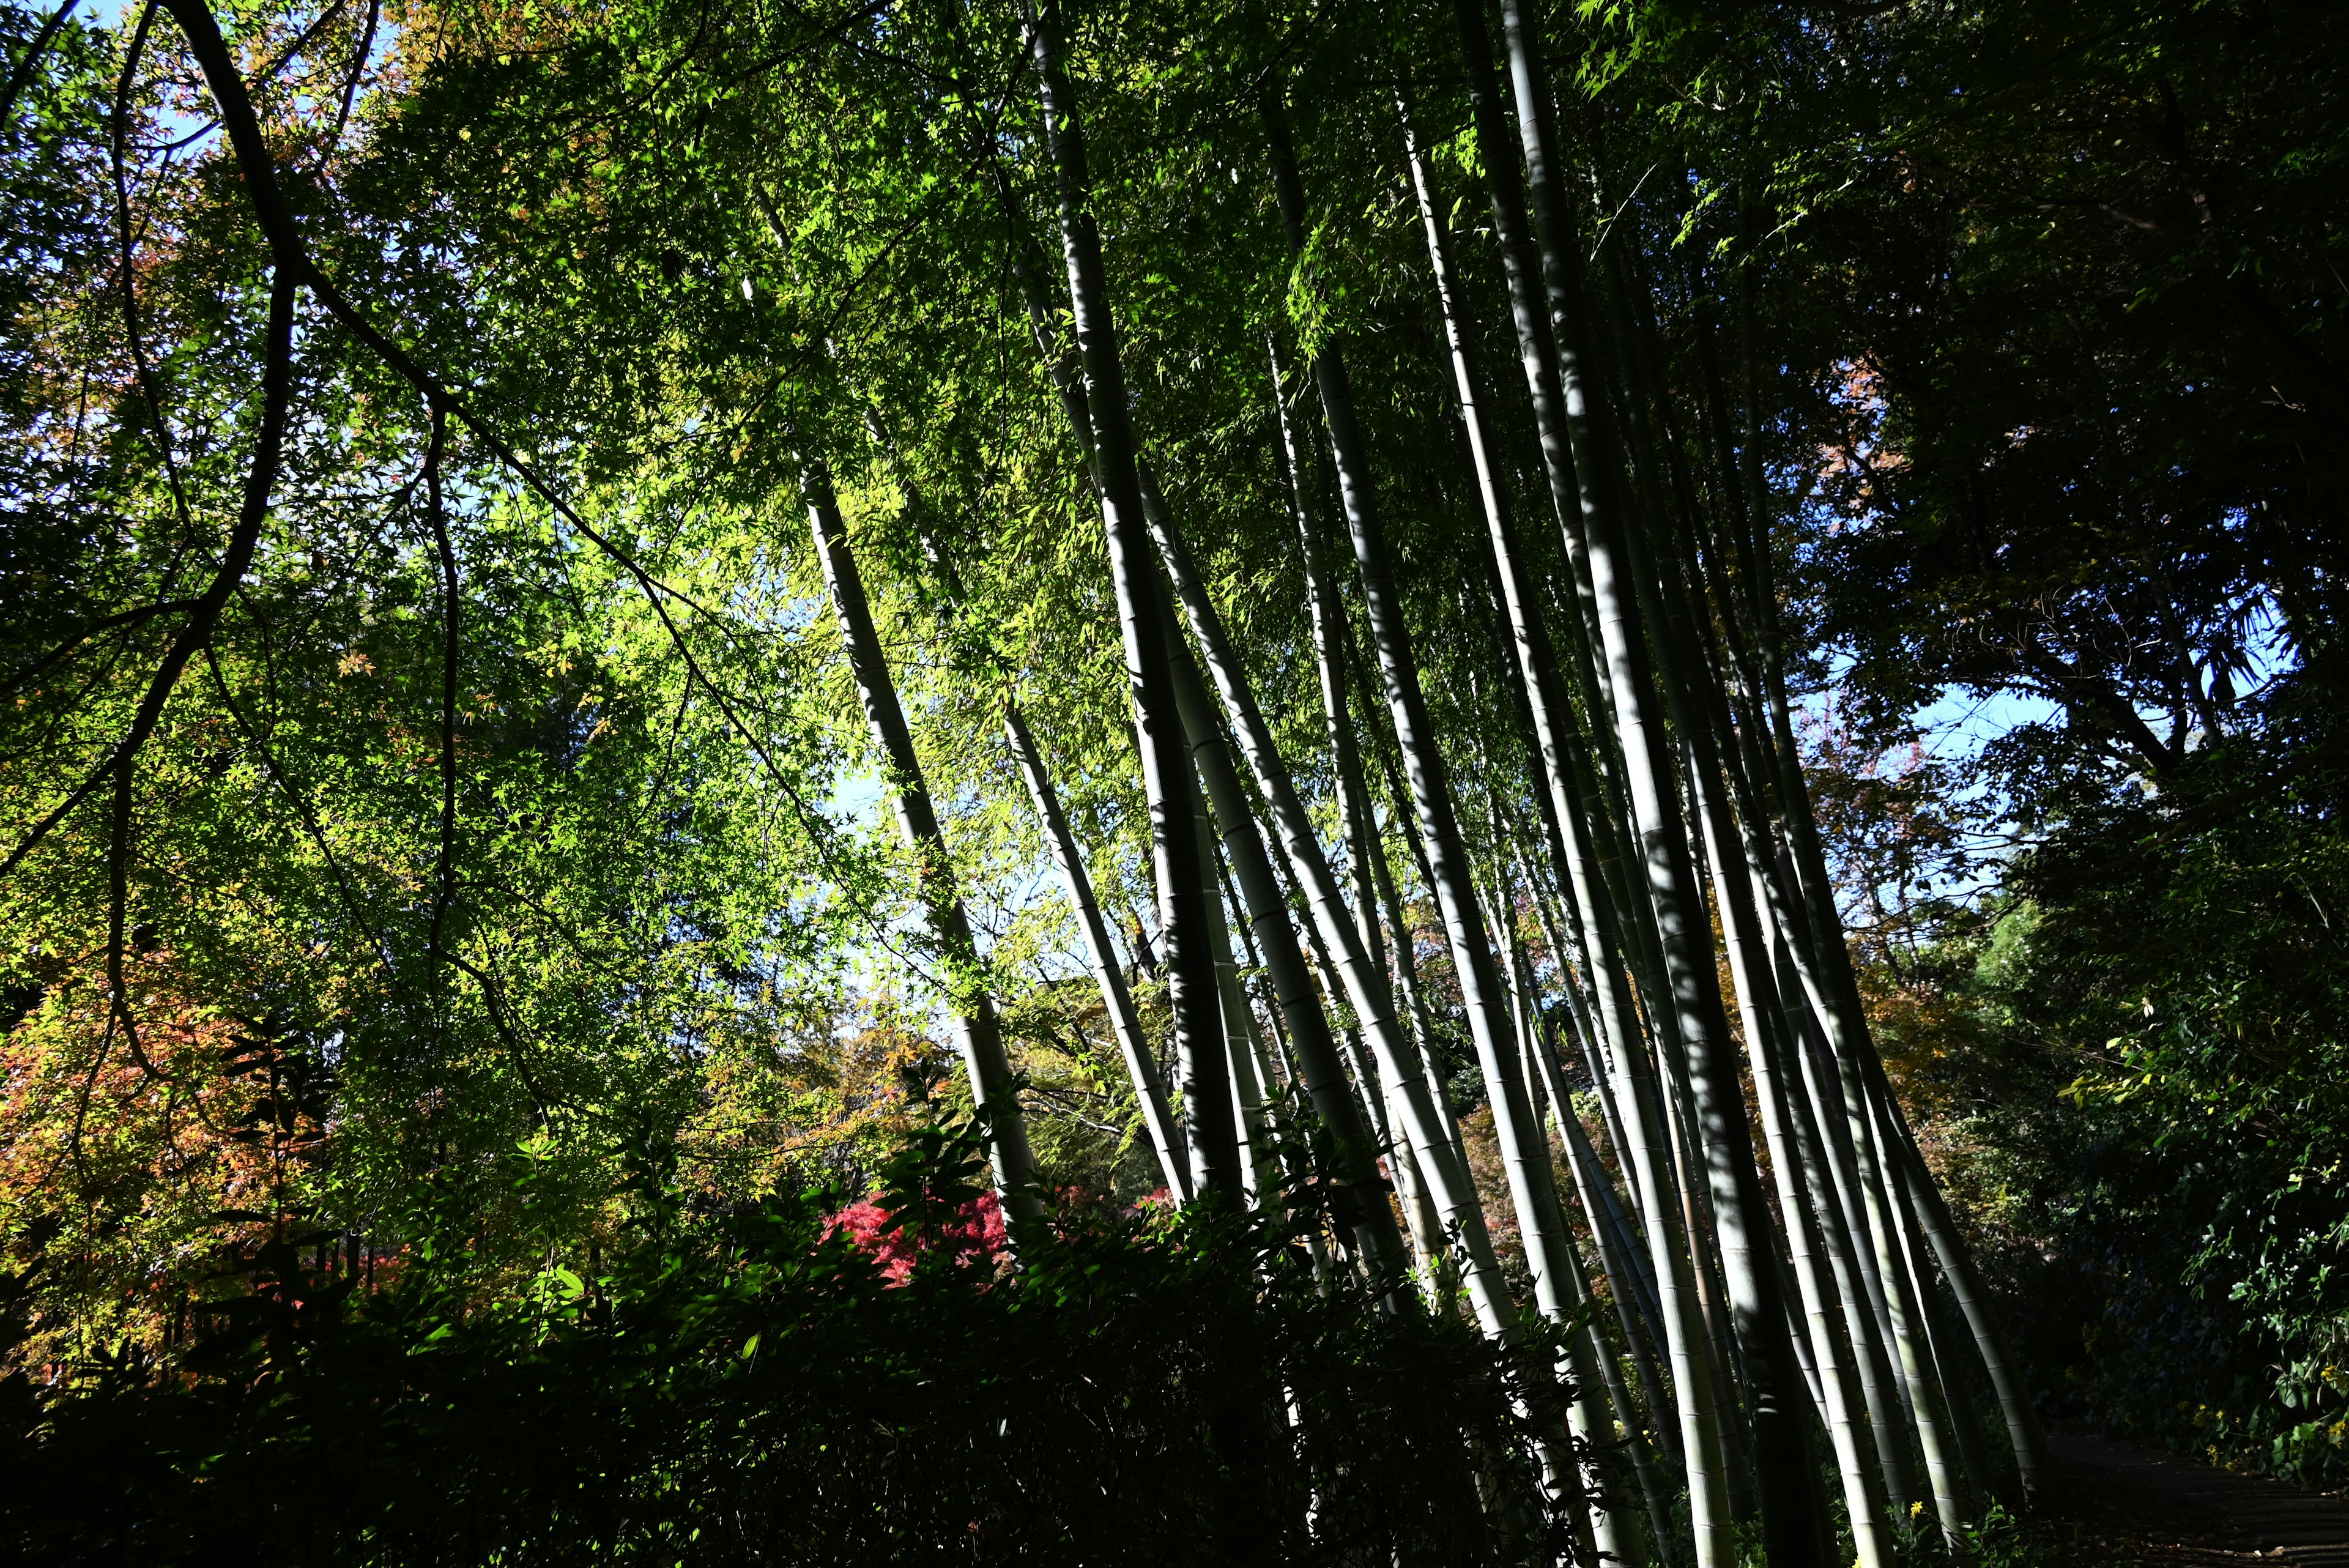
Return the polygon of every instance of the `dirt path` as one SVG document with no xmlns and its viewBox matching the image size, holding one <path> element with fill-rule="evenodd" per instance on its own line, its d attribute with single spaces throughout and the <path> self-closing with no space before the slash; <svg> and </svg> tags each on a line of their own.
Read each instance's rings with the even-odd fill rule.
<svg viewBox="0 0 2349 1568">
<path fill-rule="evenodd" d="M 2065 1568 L 2246 1568 L 2256 1563 L 2283 1568 L 2349 1568 L 2349 1500 L 2305 1492 L 2267 1479 L 2238 1475 L 2162 1454 L 2093 1438 L 2050 1436 L 2058 1475 L 2047 1496 L 2042 1529 Z"/>
</svg>

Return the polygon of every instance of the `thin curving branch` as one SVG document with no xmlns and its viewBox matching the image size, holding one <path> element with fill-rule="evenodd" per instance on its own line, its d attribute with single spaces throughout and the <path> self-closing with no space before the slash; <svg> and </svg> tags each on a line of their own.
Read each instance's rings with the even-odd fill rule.
<svg viewBox="0 0 2349 1568">
<path fill-rule="evenodd" d="M 118 746 L 63 801 L 37 824 L 0 865 L 0 877 L 5 877 L 28 855 L 64 817 L 90 795 L 114 773 L 121 759 L 121 753 Z"/>
<path fill-rule="evenodd" d="M 257 548 L 281 462 L 291 389 L 292 339 L 297 275 L 281 265 L 273 269 L 270 310 L 264 337 L 261 410 L 253 462 L 247 474 L 239 516 L 213 579 L 202 595 L 186 604 L 187 618 L 154 672 L 126 732 L 107 759 L 0 864 L 0 875 L 10 873 L 66 815 L 109 779 L 114 786 L 107 856 L 109 883 L 107 970 L 110 990 L 109 1018 L 123 1027 L 127 1048 L 148 1077 L 168 1081 L 144 1053 L 127 1000 L 124 968 L 129 874 L 134 854 L 132 826 L 136 763 L 191 656 L 208 642 L 222 607 L 249 568 Z M 115 174 L 124 249 L 121 278 L 136 350 L 137 328 L 129 286 L 127 192 L 120 171 L 123 114 L 129 79 L 151 16 L 151 5 L 141 18 L 116 101 Z M 171 478 L 183 521 L 188 515 L 174 471 Z M 150 387 L 148 400 L 160 435 L 160 417 Z M 161 441 L 167 471 L 172 468 L 168 441 Z"/>
<path fill-rule="evenodd" d="M 65 0 L 58 9 L 48 16 L 30 45 L 25 57 L 11 73 L 4 92 L 0 90 L 0 128 L 9 123 L 17 99 L 35 74 L 39 63 L 59 29 L 78 4 L 78 0 Z"/>
<path fill-rule="evenodd" d="M 336 884 L 341 901 L 355 924 L 374 945 L 379 961 L 388 972 L 397 972 L 388 941 L 366 915 L 357 899 L 354 883 L 326 836 L 316 812 L 277 761 L 265 736 L 237 702 L 210 643 L 203 649 L 207 668 L 223 707 L 252 742 L 266 774 L 284 796 L 320 853 Z"/>
<path fill-rule="evenodd" d="M 446 412 L 437 409 L 432 411 L 425 469 L 429 514 L 442 576 L 444 632 L 440 757 L 441 793 L 436 888 L 428 939 L 430 983 L 437 992 L 444 920 L 453 890 L 456 779 L 454 746 L 460 644 L 459 587 L 457 566 L 447 526 L 440 468 L 446 443 Z"/>
<path fill-rule="evenodd" d="M 448 962 L 472 979 L 480 988 L 492 1024 L 507 1048 L 526 1094 L 530 1097 L 538 1125 L 543 1129 L 550 1127 L 549 1103 L 529 1064 L 526 1049 L 507 1006 L 501 1002 L 499 983 L 485 971 L 452 952 L 448 955 Z"/>
<path fill-rule="evenodd" d="M 331 156 L 339 146 L 352 112 L 357 89 L 371 55 L 380 16 L 380 0 L 370 0 L 367 19 L 345 84 L 334 129 L 327 141 L 327 156 Z"/>
<path fill-rule="evenodd" d="M 139 316 L 134 262 L 135 244 L 125 162 L 127 154 L 129 102 L 152 22 L 157 0 L 147 0 L 127 49 L 112 105 L 109 158 L 115 201 L 118 281 L 128 343 L 138 384 L 181 526 L 192 536 L 194 524 L 163 414 L 161 399 L 146 350 Z"/>
<path fill-rule="evenodd" d="M 191 607 L 192 600 L 167 599 L 101 618 L 33 662 L 26 670 L 0 683 L 0 696 L 9 696 L 75 656 L 81 645 L 105 631 L 130 625 L 160 614 L 169 614 Z"/>
<path fill-rule="evenodd" d="M 158 668 L 111 763 L 114 794 L 108 854 L 109 892 L 108 974 L 129 1051 L 146 1073 L 159 1080 L 164 1077 L 145 1056 L 127 1005 L 123 982 L 124 930 L 129 899 L 135 768 L 138 754 L 152 733 L 181 674 L 196 650 L 208 643 L 222 609 L 248 570 L 257 548 L 280 464 L 291 389 L 292 339 L 296 285 L 291 271 L 281 266 L 273 270 L 269 319 L 265 336 L 261 420 L 239 518 L 213 581 L 191 606 L 187 621 Z"/>
</svg>

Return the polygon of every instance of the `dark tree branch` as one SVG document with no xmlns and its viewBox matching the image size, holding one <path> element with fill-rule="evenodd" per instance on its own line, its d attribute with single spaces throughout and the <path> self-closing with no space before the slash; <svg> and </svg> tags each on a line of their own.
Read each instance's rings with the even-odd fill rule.
<svg viewBox="0 0 2349 1568">
<path fill-rule="evenodd" d="M 15 692 L 72 657 L 83 643 L 102 632 L 135 623 L 159 614 L 166 614 L 189 607 L 193 601 L 167 599 L 99 618 L 34 662 L 25 671 L 0 684 L 0 697 Z"/>
<path fill-rule="evenodd" d="M 113 773 L 120 761 L 121 754 L 119 748 L 109 753 L 71 794 L 46 817 L 41 820 L 0 865 L 0 877 L 5 877 L 25 858 L 67 814 L 87 798 Z"/>
<path fill-rule="evenodd" d="M 290 63 L 328 26 L 340 16 L 348 0 L 332 0 L 331 4 L 300 34 L 263 67 L 259 75 L 264 78 L 274 76 Z"/>
<path fill-rule="evenodd" d="M 594 527 L 452 389 L 378 330 L 312 262 L 285 204 L 274 162 L 246 88 L 205 0 L 160 0 L 181 26 L 219 109 L 257 220 L 270 245 L 279 274 L 299 281 L 355 338 L 419 391 L 436 413 L 453 414 L 474 437 L 572 527 L 625 571 L 639 588 L 694 679 L 709 691 L 730 725 L 743 740 L 802 820 L 813 846 L 829 868 L 833 862 L 829 825 L 783 774 L 766 745 L 745 723 L 719 684 L 709 679 L 667 606 L 670 598 L 716 620 L 714 613 L 653 576 L 632 556 Z M 895 951 L 885 930 L 874 920 L 875 934 Z"/>
<path fill-rule="evenodd" d="M 513 1059 L 515 1069 L 530 1099 L 539 1126 L 543 1129 L 550 1125 L 548 1103 L 530 1068 L 524 1046 L 511 1020 L 507 1010 L 500 1003 L 498 984 L 490 975 L 455 953 L 450 953 L 447 961 L 475 981 L 481 991 L 483 1001 L 493 1026 Z"/>
<path fill-rule="evenodd" d="M 339 143 L 353 109 L 357 91 L 370 56 L 380 14 L 380 0 L 370 0 L 368 16 L 344 88 L 333 132 L 328 140 L 327 151 L 329 157 Z"/>
<path fill-rule="evenodd" d="M 113 760 L 114 798 L 108 856 L 109 891 L 108 970 L 114 1007 L 121 1015 L 129 1051 L 150 1075 L 163 1077 L 144 1056 L 124 995 L 122 971 L 132 840 L 135 765 L 138 754 L 152 733 L 189 659 L 209 640 L 223 606 L 247 571 L 257 548 L 279 468 L 291 389 L 292 338 L 296 283 L 289 268 L 274 267 L 265 340 L 261 420 L 238 522 L 213 581 L 191 606 L 188 619 L 155 673 Z"/>
<path fill-rule="evenodd" d="M 2150 772 L 2158 777 L 2166 774 L 2177 758 L 2121 694 L 2100 677 L 2085 672 L 2039 646 L 2027 630 L 2019 638 L 2014 651 L 2020 664 L 2040 682 L 2048 694 L 2074 712 L 2091 714 L 2145 761 Z"/>
<path fill-rule="evenodd" d="M 147 356 L 140 323 L 134 270 L 134 240 L 125 161 L 127 149 L 129 100 L 154 16 L 155 0 L 147 0 L 126 53 L 112 107 L 110 161 L 117 219 L 118 275 L 127 337 L 138 383 L 182 528 L 193 533 L 192 516 L 164 419 L 160 396 Z"/>
<path fill-rule="evenodd" d="M 78 4 L 78 0 L 65 0 L 58 9 L 48 16 L 30 45 L 26 54 L 11 74 L 4 91 L 0 91 L 0 127 L 8 124 L 17 99 L 31 80 L 40 61 L 60 27 Z"/>
<path fill-rule="evenodd" d="M 454 746 L 460 644 L 459 582 L 456 563 L 447 526 L 440 469 L 446 441 L 446 412 L 433 410 L 425 470 L 429 513 L 442 577 L 444 625 L 440 763 L 442 791 L 440 822 L 439 861 L 428 944 L 432 985 L 437 993 L 443 925 L 453 888 L 456 777 Z"/>
</svg>

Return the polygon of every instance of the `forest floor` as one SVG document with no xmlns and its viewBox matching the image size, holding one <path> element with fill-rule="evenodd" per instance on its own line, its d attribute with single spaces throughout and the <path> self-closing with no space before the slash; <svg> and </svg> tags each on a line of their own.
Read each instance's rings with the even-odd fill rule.
<svg viewBox="0 0 2349 1568">
<path fill-rule="evenodd" d="M 2349 1498 L 2308 1492 L 2269 1479 L 2236 1474 L 2173 1456 L 2090 1437 L 2049 1436 L 2057 1474 L 2034 1530 L 2062 1568 L 2246 1568 L 2258 1563 L 2285 1568 L 2349 1568 Z"/>
</svg>

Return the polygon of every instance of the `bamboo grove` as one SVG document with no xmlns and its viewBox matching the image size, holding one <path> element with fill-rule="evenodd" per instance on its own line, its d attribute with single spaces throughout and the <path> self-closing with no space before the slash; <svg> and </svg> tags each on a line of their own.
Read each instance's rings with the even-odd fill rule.
<svg viewBox="0 0 2349 1568">
<path fill-rule="evenodd" d="M 10 462 L 51 542 L 10 666 L 6 917 L 47 955 L 30 1027 L 80 1032 L 52 1170 L 108 1155 L 109 1116 L 204 1119 L 199 1004 L 289 1009 L 336 1053 L 342 1141 L 388 1151 L 523 1136 L 555 1167 L 637 1115 L 708 1122 L 710 1098 L 684 1068 L 780 1023 L 788 977 L 883 968 L 951 1044 L 1015 1258 L 1051 1243 L 1056 1117 L 1017 1062 L 1041 1000 L 1103 1032 L 1119 1120 L 1178 1208 L 1296 1221 L 1319 1271 L 1393 1315 L 1462 1316 L 1522 1378 L 1532 1468 L 1578 1560 L 1728 1568 L 1752 1520 L 1769 1563 L 1893 1563 L 1934 1527 L 1954 1551 L 1994 1503 L 2019 1509 L 2046 1471 L 2033 1395 L 1872 1042 L 1800 760 L 1782 586 L 1804 485 L 1756 289 L 1778 215 L 1735 130 L 1737 82 L 1702 79 L 1661 104 L 1627 15 L 1500 3 L 1058 8 L 928 0 L 854 5 L 336 5 L 307 14 L 164 0 L 20 41 L 5 132 L 73 217 L 30 306 L 57 365 Z M 895 841 L 855 826 L 872 798 Z"/>
</svg>

